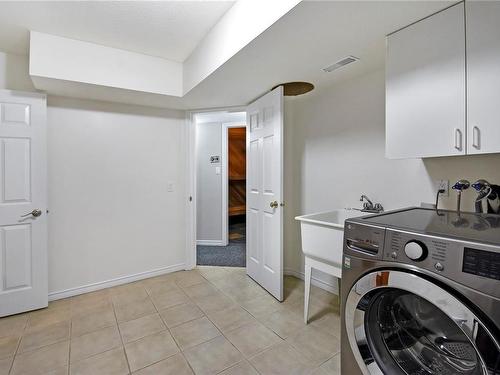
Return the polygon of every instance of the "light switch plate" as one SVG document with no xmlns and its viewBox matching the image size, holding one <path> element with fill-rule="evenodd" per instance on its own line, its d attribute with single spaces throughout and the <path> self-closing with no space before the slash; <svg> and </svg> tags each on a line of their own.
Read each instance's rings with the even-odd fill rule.
<svg viewBox="0 0 500 375">
<path fill-rule="evenodd" d="M 167 185 L 167 191 L 170 192 L 174 192 L 174 183 L 172 182 L 168 182 Z"/>
</svg>

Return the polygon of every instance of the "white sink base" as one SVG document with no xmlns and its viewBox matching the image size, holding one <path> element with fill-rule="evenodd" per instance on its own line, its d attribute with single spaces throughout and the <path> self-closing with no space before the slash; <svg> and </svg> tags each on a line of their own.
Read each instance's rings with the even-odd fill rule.
<svg viewBox="0 0 500 375">
<path fill-rule="evenodd" d="M 305 324 L 308 324 L 309 310 L 310 290 L 312 274 L 312 269 L 316 269 L 333 276 L 336 278 L 340 296 L 340 282 L 342 271 L 340 266 L 331 265 L 327 263 L 314 259 L 305 255 L 305 290 L 304 313 L 304 320 Z"/>
<path fill-rule="evenodd" d="M 360 211 L 341 209 L 331 211 L 306 215 L 296 217 L 296 220 L 300 221 L 301 227 L 302 249 L 305 259 L 305 294 L 304 317 L 305 323 L 308 323 L 311 276 L 313 268 L 335 277 L 339 287 L 339 296 L 340 294 L 340 281 L 342 270 L 343 240 L 344 221 L 348 218 L 363 215 Z"/>
</svg>

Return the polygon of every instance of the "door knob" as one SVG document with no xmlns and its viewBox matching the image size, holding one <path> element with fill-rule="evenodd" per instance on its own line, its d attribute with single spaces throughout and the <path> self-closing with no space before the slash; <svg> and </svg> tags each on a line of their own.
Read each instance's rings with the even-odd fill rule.
<svg viewBox="0 0 500 375">
<path fill-rule="evenodd" d="M 23 215 L 21 215 L 21 217 L 25 217 L 30 216 L 30 215 L 34 217 L 38 217 L 42 215 L 42 211 L 39 209 L 35 209 L 30 212 Z"/>
<path fill-rule="evenodd" d="M 274 201 L 270 203 L 270 207 L 274 209 L 278 208 L 279 205 L 277 201 Z"/>
</svg>

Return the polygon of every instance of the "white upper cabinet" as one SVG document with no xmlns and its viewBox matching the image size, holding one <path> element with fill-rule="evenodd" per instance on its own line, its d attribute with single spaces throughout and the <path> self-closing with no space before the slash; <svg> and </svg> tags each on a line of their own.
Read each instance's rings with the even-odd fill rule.
<svg viewBox="0 0 500 375">
<path fill-rule="evenodd" d="M 386 157 L 393 158 L 429 157 L 466 154 L 466 72 L 465 49 L 465 14 L 464 4 L 460 3 L 413 24 L 388 36 L 387 41 L 386 88 Z M 489 26 L 491 31 L 495 27 L 498 35 L 498 26 Z M 500 56 L 497 50 L 496 54 L 497 64 Z M 493 43 L 494 34 L 489 38 Z M 490 97 L 489 104 L 494 99 Z"/>
<path fill-rule="evenodd" d="M 471 154 L 500 152 L 500 3 L 495 1 L 475 1 L 466 3 L 467 43 L 467 74 L 468 82 L 467 86 L 468 102 L 468 124 L 467 153 Z"/>
</svg>

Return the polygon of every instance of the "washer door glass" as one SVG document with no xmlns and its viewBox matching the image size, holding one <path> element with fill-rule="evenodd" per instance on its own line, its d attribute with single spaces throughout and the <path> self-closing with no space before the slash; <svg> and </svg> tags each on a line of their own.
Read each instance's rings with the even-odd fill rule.
<svg viewBox="0 0 500 375">
<path fill-rule="evenodd" d="M 455 322 L 435 306 L 426 300 L 412 293 L 397 289 L 384 289 L 373 296 L 365 313 L 365 326 L 367 341 L 372 353 L 379 364 L 385 363 L 391 368 L 391 362 L 408 374 L 479 375 L 483 374 L 481 360 L 473 344 Z"/>
<path fill-rule="evenodd" d="M 363 375 L 462 375 L 500 375 L 500 346 L 496 337 L 497 329 L 487 318 L 481 318 L 464 303 L 446 290 L 433 282 L 413 273 L 394 270 L 373 271 L 363 276 L 351 287 L 344 304 L 343 322 L 352 353 Z"/>
</svg>

